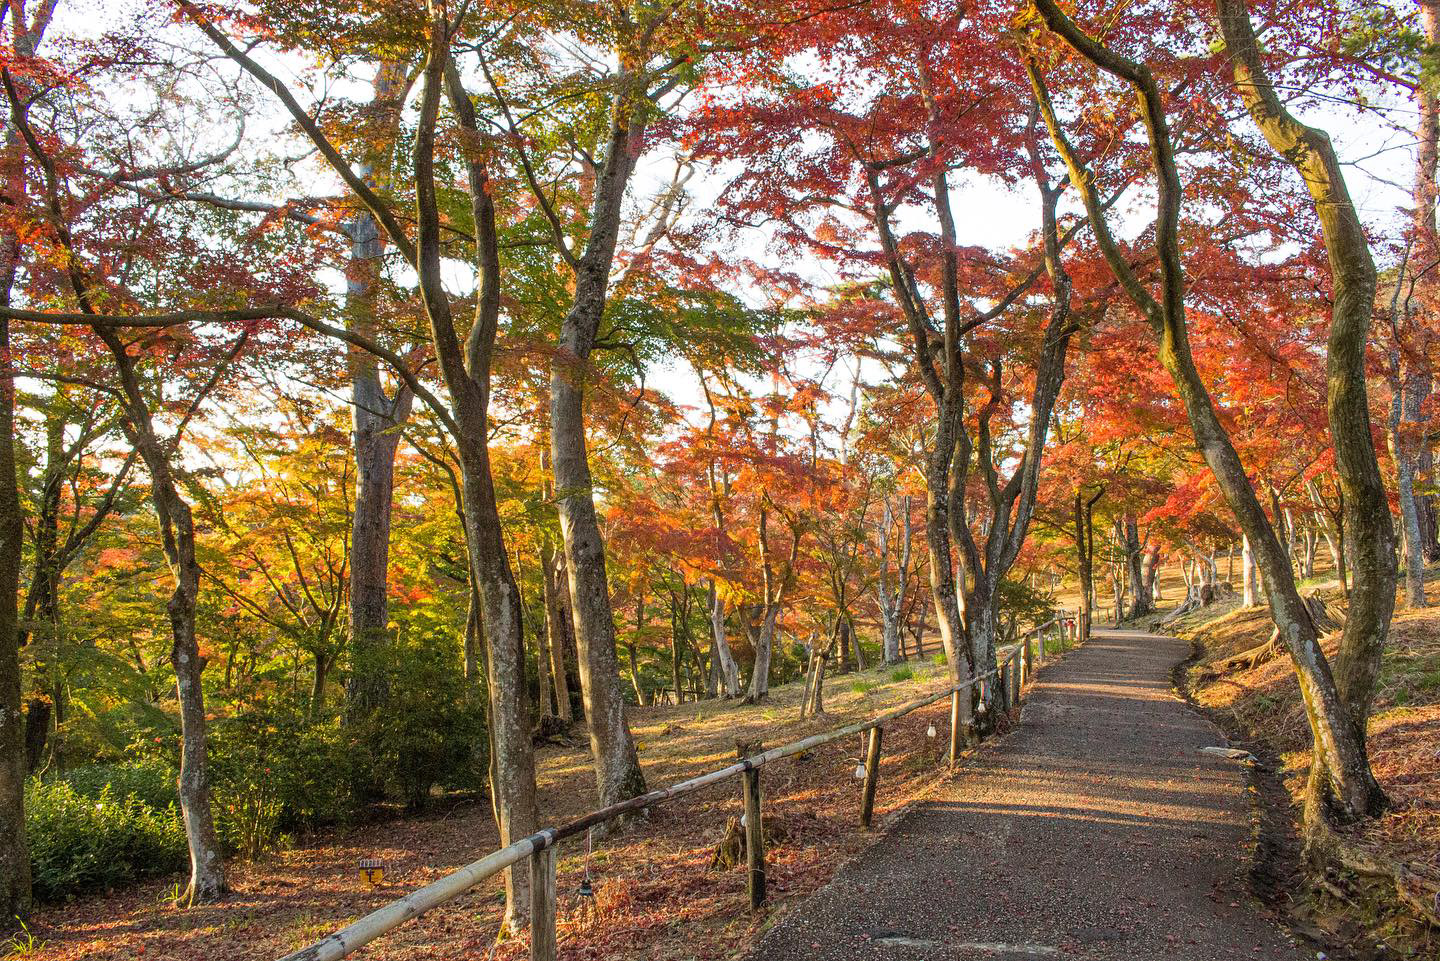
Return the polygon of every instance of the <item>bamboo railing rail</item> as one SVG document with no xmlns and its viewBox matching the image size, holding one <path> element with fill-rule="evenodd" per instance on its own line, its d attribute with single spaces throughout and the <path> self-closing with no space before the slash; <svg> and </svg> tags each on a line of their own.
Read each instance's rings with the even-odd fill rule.
<svg viewBox="0 0 1440 961">
<path fill-rule="evenodd" d="M 636 811 L 694 793 L 736 776 L 742 778 L 747 840 L 748 888 L 752 907 L 759 907 L 765 899 L 763 834 L 760 808 L 759 773 L 764 766 L 855 734 L 868 733 L 861 818 L 862 827 L 869 829 L 879 769 L 883 725 L 950 696 L 951 700 L 950 764 L 954 766 L 968 734 L 970 699 L 959 696 L 974 685 L 996 682 L 1005 709 L 1018 704 L 1023 683 L 1033 669 L 1032 642 L 1039 638 L 1040 659 L 1044 657 L 1044 632 L 1053 626 L 1061 640 L 1074 632 L 1074 614 L 1062 610 L 1051 620 L 1020 635 L 1015 644 L 997 650 L 997 669 L 902 704 L 874 717 L 823 732 L 742 759 L 726 767 L 588 813 L 563 825 L 542 829 L 395 900 L 314 943 L 283 957 L 280 961 L 338 961 L 373 940 L 526 859 L 530 861 L 531 961 L 554 961 L 556 954 L 556 846 L 562 840 L 580 835 L 595 826 Z"/>
</svg>

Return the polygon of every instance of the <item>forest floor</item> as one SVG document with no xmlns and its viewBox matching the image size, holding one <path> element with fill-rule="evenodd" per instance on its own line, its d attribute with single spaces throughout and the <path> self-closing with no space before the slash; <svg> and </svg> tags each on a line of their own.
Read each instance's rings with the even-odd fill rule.
<svg viewBox="0 0 1440 961">
<path fill-rule="evenodd" d="M 1405 609 L 1403 602 L 1397 605 L 1369 727 L 1370 758 L 1375 773 L 1391 803 L 1385 815 L 1343 835 L 1344 840 L 1368 856 L 1405 867 L 1424 882 L 1427 900 L 1440 882 L 1440 608 Z M 1310 733 L 1291 662 L 1283 653 L 1248 668 L 1221 669 L 1224 661 L 1267 641 L 1272 627 L 1266 608 L 1240 609 L 1233 598 L 1189 616 L 1167 629 L 1188 636 L 1197 647 L 1197 658 L 1188 671 L 1187 684 L 1192 698 L 1232 735 L 1248 741 L 1280 787 L 1272 804 L 1290 808 L 1287 830 L 1292 839 L 1309 770 Z M 1333 872 L 1321 882 L 1321 894 L 1294 907 L 1329 936 L 1361 945 L 1361 956 L 1440 958 L 1440 931 L 1417 924 L 1396 898 L 1393 883 Z M 1343 608 L 1343 594 L 1334 581 L 1315 585 L 1321 596 Z M 1432 571 L 1427 586 L 1432 604 L 1440 597 L 1440 571 Z M 1332 635 L 1323 646 L 1334 657 L 1337 637 Z"/>
<path fill-rule="evenodd" d="M 836 742 L 765 769 L 766 826 L 776 832 L 768 855 L 770 903 L 752 914 L 746 901 L 743 867 L 713 872 L 708 866 L 729 818 L 740 813 L 738 781 L 656 807 L 643 823 L 595 842 L 589 865 L 595 892 L 593 902 L 576 894 L 587 863 L 584 839 L 561 846 L 559 869 L 561 956 L 565 958 L 708 959 L 734 957 L 791 904 L 823 885 L 841 863 L 873 842 L 877 834 L 858 830 L 860 783 L 853 774 L 861 749 L 860 740 Z M 154 883 L 43 909 L 29 928 L 43 946 L 26 956 L 44 961 L 131 961 L 137 959 L 248 961 L 278 958 L 498 847 L 489 808 L 481 801 L 437 801 L 430 813 L 322 833 L 258 862 L 232 867 L 233 893 L 219 904 L 182 908 L 168 901 L 174 885 Z M 913 678 L 886 668 L 826 679 L 825 717 L 798 721 L 801 682 L 777 687 L 761 707 L 716 701 L 632 710 L 632 726 L 650 785 L 672 783 L 734 761 L 737 740 L 775 746 L 886 710 L 944 686 L 949 672 L 932 662 L 910 662 Z M 524 940 L 495 944 L 503 895 L 498 877 L 397 930 L 354 955 L 366 959 L 517 959 L 528 954 Z M 943 700 L 887 726 L 875 821 L 882 828 L 916 798 L 950 775 L 943 761 L 948 732 L 948 701 Z M 593 775 L 582 727 L 568 742 L 537 748 L 542 824 L 561 824 L 595 807 Z M 368 856 L 385 860 L 385 881 L 371 890 L 358 879 L 357 862 Z M 925 736 L 932 722 L 940 737 Z"/>
</svg>

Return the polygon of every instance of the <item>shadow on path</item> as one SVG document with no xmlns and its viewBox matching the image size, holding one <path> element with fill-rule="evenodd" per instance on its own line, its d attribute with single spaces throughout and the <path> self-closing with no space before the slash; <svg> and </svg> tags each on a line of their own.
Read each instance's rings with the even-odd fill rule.
<svg viewBox="0 0 1440 961">
<path fill-rule="evenodd" d="M 1102 632 L 1081 649 L 1042 670 L 1024 705 L 1020 728 L 974 754 L 963 773 L 901 819 L 880 841 L 774 927 L 751 952 L 753 961 L 883 959 L 1062 958 L 1206 961 L 1213 959 L 1300 959 L 1314 956 L 1293 944 L 1246 889 L 1244 879 L 1249 832 L 1243 772 L 1231 762 L 1198 753 L 1201 747 L 1226 743 L 1218 731 L 1173 694 L 1170 671 L 1187 653 L 1181 640 L 1131 632 Z"/>
</svg>

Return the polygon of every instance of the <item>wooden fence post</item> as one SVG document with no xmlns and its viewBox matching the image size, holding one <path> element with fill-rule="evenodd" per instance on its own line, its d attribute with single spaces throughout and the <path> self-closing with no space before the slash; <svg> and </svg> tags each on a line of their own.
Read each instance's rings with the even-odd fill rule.
<svg viewBox="0 0 1440 961">
<path fill-rule="evenodd" d="M 873 805 L 878 776 L 883 728 L 876 726 L 869 729 L 865 765 L 865 777 L 862 795 L 861 820 L 861 828 L 870 829 L 872 820 Z"/>
<path fill-rule="evenodd" d="M 530 855 L 531 935 L 530 961 L 555 961 L 557 953 L 556 916 L 556 873 L 557 847 L 553 845 Z"/>
<path fill-rule="evenodd" d="M 758 909 L 766 899 L 766 877 L 764 839 L 760 792 L 760 770 L 754 769 L 742 772 L 744 803 L 747 873 L 747 887 L 751 909 Z"/>
<path fill-rule="evenodd" d="M 965 696 L 965 706 L 969 708 L 969 689 L 964 690 L 951 690 L 950 695 L 950 767 L 958 764 L 960 757 L 960 740 L 965 734 L 960 727 L 960 699 Z"/>
</svg>

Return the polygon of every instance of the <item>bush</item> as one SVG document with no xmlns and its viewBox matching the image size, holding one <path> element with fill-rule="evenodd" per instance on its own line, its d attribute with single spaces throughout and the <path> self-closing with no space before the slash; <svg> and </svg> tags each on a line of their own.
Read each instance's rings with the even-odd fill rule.
<svg viewBox="0 0 1440 961">
<path fill-rule="evenodd" d="M 397 639 L 387 658 L 388 697 L 357 726 L 358 754 L 373 763 L 368 779 L 384 786 L 413 810 L 423 808 L 433 786 L 470 790 L 482 788 L 486 782 L 485 755 L 487 744 L 482 691 L 463 677 L 457 668 L 458 652 L 451 636 L 418 633 Z"/>
<path fill-rule="evenodd" d="M 42 901 L 64 900 L 89 891 L 103 889 L 183 869 L 189 861 L 182 818 L 173 802 L 159 810 L 134 795 L 122 796 L 105 784 L 95 797 L 85 795 L 64 780 L 46 781 L 35 779 L 26 784 L 25 810 L 35 896 Z"/>
<path fill-rule="evenodd" d="M 939 666 L 944 666 L 948 664 L 948 659 L 944 651 L 942 650 L 933 655 L 933 663 Z"/>
<path fill-rule="evenodd" d="M 913 668 L 908 665 L 903 665 L 892 670 L 890 677 L 893 682 L 903 682 L 913 679 L 915 675 Z"/>
<path fill-rule="evenodd" d="M 229 850 L 253 859 L 280 845 L 285 835 L 347 820 L 355 811 L 350 782 L 352 755 L 336 721 L 310 723 L 297 708 L 262 703 L 253 709 L 219 721 L 213 725 L 208 745 L 218 831 Z"/>
<path fill-rule="evenodd" d="M 91 799 L 98 799 L 107 788 L 116 800 L 134 798 L 157 810 L 162 810 L 173 804 L 178 804 L 177 785 L 178 772 L 172 765 L 159 760 L 144 760 L 136 762 L 88 765 L 65 770 L 59 777 L 79 795 Z"/>
<path fill-rule="evenodd" d="M 852 692 L 859 694 L 867 694 L 879 686 L 877 682 L 866 680 L 854 680 L 851 685 Z"/>
</svg>

